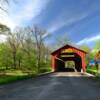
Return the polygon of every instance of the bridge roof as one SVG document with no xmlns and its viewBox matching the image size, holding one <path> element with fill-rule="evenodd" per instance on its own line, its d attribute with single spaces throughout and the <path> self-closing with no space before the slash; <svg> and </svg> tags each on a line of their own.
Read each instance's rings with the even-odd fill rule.
<svg viewBox="0 0 100 100">
<path fill-rule="evenodd" d="M 68 44 L 52 52 L 51 55 L 55 54 L 61 50 L 64 49 L 71 47 L 69 48 L 73 48 L 77 50 L 82 52 L 83 53 L 87 54 L 87 52 L 85 52 L 85 51 L 78 48 L 70 45 Z"/>
</svg>

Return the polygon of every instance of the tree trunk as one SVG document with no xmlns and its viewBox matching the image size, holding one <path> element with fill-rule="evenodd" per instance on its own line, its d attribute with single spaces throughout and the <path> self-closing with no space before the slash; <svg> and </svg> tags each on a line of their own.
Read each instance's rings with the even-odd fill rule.
<svg viewBox="0 0 100 100">
<path fill-rule="evenodd" d="M 13 52 L 13 64 L 15 70 L 16 68 L 16 52 Z"/>
<path fill-rule="evenodd" d="M 21 60 L 19 58 L 18 63 L 19 69 L 21 66 Z"/>
<path fill-rule="evenodd" d="M 40 68 L 41 56 L 41 52 L 39 47 L 38 50 L 38 56 L 37 54 L 38 58 L 37 56 L 38 67 L 37 65 L 38 69 L 37 67 L 38 74 L 40 70 Z"/>
</svg>

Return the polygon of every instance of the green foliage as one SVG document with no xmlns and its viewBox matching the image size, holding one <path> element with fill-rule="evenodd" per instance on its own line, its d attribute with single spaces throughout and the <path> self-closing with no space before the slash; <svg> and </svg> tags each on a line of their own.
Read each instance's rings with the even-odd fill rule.
<svg viewBox="0 0 100 100">
<path fill-rule="evenodd" d="M 100 41 L 99 41 L 95 43 L 95 45 L 94 49 L 100 50 Z"/>
<path fill-rule="evenodd" d="M 66 61 L 65 63 L 65 67 L 68 68 L 74 68 L 75 66 L 75 62 L 73 61 Z"/>
<path fill-rule="evenodd" d="M 7 44 L 2 43 L 1 45 L 0 43 L 0 69 L 9 69 L 7 68 L 11 67 L 12 63 L 12 61 L 11 57 L 12 59 L 11 55 L 10 50 L 7 45 Z"/>
<path fill-rule="evenodd" d="M 81 49 L 88 53 L 92 50 L 86 45 L 83 45 L 79 47 L 81 48 Z"/>
<path fill-rule="evenodd" d="M 27 70 L 34 70 L 36 73 L 36 59 L 34 54 L 33 56 L 32 52 L 30 56 L 26 54 L 24 56 L 23 54 L 22 65 L 22 69 Z"/>
<path fill-rule="evenodd" d="M 37 73 L 37 72 L 41 73 L 51 71 L 50 64 L 50 52 L 43 42 L 44 41 L 38 41 L 41 45 L 37 45 L 36 41 L 34 41 L 34 39 L 29 32 L 31 31 L 24 29 L 23 30 L 21 29 L 22 30 L 17 30 L 16 32 L 8 34 L 7 37 L 8 35 L 7 41 L 3 43 L 0 43 L 0 67 L 1 73 L 4 72 L 5 74 L 5 70 L 20 70 L 24 72 L 26 72 L 30 74 L 30 70 L 33 73 Z M 39 35 L 42 33 L 39 31 L 40 32 Z M 39 58 L 37 57 L 40 56 Z M 39 37 L 38 35 L 37 37 Z M 36 47 L 38 46 L 38 48 Z"/>
<path fill-rule="evenodd" d="M 6 75 L 2 75 L 4 76 L 0 76 L 0 84 L 5 84 L 13 82 L 20 80 L 22 80 L 33 77 L 32 75 L 24 75 L 20 76 L 16 75 L 18 76 Z"/>
<path fill-rule="evenodd" d="M 98 71 L 94 65 L 93 67 L 89 66 L 87 68 L 87 72 L 95 75 L 95 74 L 100 73 L 100 66 L 99 64 L 99 69 Z"/>
<path fill-rule="evenodd" d="M 0 24 L 0 32 L 1 34 L 5 32 L 10 32 L 10 30 L 6 25 Z"/>
<path fill-rule="evenodd" d="M 86 57 L 86 64 L 88 65 L 91 59 L 93 59 L 93 53 L 92 55 L 91 50 L 87 45 L 83 45 L 79 47 L 86 52 L 87 52 Z"/>
<path fill-rule="evenodd" d="M 46 62 L 41 61 L 43 62 L 41 62 L 40 73 L 49 72 L 51 71 L 51 65 L 50 67 L 51 63 L 50 65 L 51 62 L 49 60 Z"/>
</svg>

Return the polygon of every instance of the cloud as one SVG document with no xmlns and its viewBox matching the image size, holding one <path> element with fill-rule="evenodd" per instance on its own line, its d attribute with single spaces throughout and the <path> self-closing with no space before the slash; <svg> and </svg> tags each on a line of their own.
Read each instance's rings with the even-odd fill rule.
<svg viewBox="0 0 100 100">
<path fill-rule="evenodd" d="M 19 16 L 15 17 L 20 20 L 28 20 L 33 19 L 37 16 L 40 15 L 45 8 L 49 1 L 50 0 L 43 0 L 41 3 L 41 0 L 27 0 L 29 1 L 25 3 L 27 3 L 24 7 L 23 5 L 23 9 L 17 14 Z"/>
<path fill-rule="evenodd" d="M 65 26 L 67 27 L 68 26 L 72 24 L 85 18 L 89 15 L 86 14 L 81 14 L 83 15 L 79 15 L 73 16 L 67 19 L 68 18 L 61 20 L 56 20 L 56 22 L 54 21 L 51 25 L 51 27 L 47 30 L 51 33 L 54 32 L 60 29 Z M 62 18 L 61 17 L 61 19 L 62 19 Z"/>
<path fill-rule="evenodd" d="M 35 18 L 41 14 L 42 12 L 46 7 L 49 1 L 50 0 L 46 0 L 40 1 L 42 0 L 29 0 L 25 1 L 27 0 L 23 0 L 23 2 L 19 0 L 18 3 L 18 4 L 11 3 L 12 5 L 11 9 L 10 7 L 9 10 L 9 16 L 5 16 L 1 18 L 0 17 L 0 22 L 7 25 L 8 26 L 12 29 L 13 29 L 17 26 L 19 26 L 26 22 L 26 21 L 30 21 L 31 20 L 35 21 Z"/>
<path fill-rule="evenodd" d="M 49 28 L 47 29 L 48 33 L 43 36 L 44 38 L 47 37 L 52 34 L 56 31 L 60 29 L 64 26 L 66 26 L 66 27 L 72 24 L 85 18 L 89 15 L 87 14 L 81 14 L 74 16 L 70 17 L 67 19 L 68 18 L 63 18 L 63 21 L 61 17 L 65 16 L 62 14 L 62 15 L 58 17 L 55 21 L 51 22 L 51 24 Z"/>
<path fill-rule="evenodd" d="M 8 37 L 4 35 L 0 35 L 0 42 L 5 42 L 7 38 Z"/>
<path fill-rule="evenodd" d="M 88 44 L 92 42 L 94 42 L 100 40 L 100 34 L 92 37 L 86 38 L 85 38 L 76 43 L 77 45 Z"/>
<path fill-rule="evenodd" d="M 64 27 L 69 27 L 69 26 L 78 22 L 82 20 L 83 20 L 89 16 L 89 11 L 85 12 L 78 12 L 74 13 L 72 10 L 72 12 L 66 11 L 65 10 L 61 13 L 59 14 L 61 15 L 57 16 L 58 17 L 51 21 L 51 23 L 49 25 L 47 31 L 48 29 L 49 34 L 45 35 L 48 36 L 50 34 L 52 34 L 57 31 Z M 67 13 L 66 14 L 66 12 L 67 12 Z"/>
<path fill-rule="evenodd" d="M 2 17 L 4 18 L 0 18 L 0 23 L 1 23 L 8 26 L 9 28 L 14 29 L 17 24 L 13 22 L 11 18 L 9 17 Z"/>
<path fill-rule="evenodd" d="M 67 10 L 63 9 L 63 12 L 59 12 L 59 15 L 53 20 L 51 22 L 48 27 L 48 31 L 51 33 L 55 33 L 53 32 L 57 31 L 66 26 L 67 27 L 80 21 L 85 19 L 86 18 L 90 16 L 96 12 L 100 10 L 99 3 L 95 1 L 96 2 L 91 1 L 93 2 L 89 2 L 88 6 L 88 10 L 87 8 L 84 8 L 84 10 L 79 9 L 75 8 L 65 9 Z M 86 2 L 89 0 L 85 1 L 85 3 L 88 3 Z M 77 6 L 78 8 L 78 5 Z M 80 6 L 79 7 L 80 9 Z"/>
</svg>

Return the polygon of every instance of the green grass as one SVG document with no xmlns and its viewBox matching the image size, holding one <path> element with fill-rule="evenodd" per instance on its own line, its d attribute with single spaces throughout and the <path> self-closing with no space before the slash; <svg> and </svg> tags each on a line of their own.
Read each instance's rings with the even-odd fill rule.
<svg viewBox="0 0 100 100">
<path fill-rule="evenodd" d="M 97 71 L 95 66 L 93 67 L 87 67 L 87 72 L 97 74 L 95 73 L 100 73 L 100 67 L 98 71 Z"/>
<path fill-rule="evenodd" d="M 24 79 L 26 79 L 31 77 L 33 77 L 29 75 L 25 76 L 19 76 L 15 75 L 17 76 L 4 75 L 2 76 L 0 76 L 0 84 L 5 84 L 13 82 Z"/>
<path fill-rule="evenodd" d="M 96 80 L 100 80 L 100 77 L 95 77 Z"/>
<path fill-rule="evenodd" d="M 23 70 L 25 71 L 21 70 L 11 69 L 9 70 L 1 71 L 0 74 L 0 84 L 6 84 L 18 81 L 18 80 L 22 80 L 27 79 L 33 77 L 34 77 L 40 74 L 45 73 L 44 69 L 43 72 L 39 73 L 33 72 L 35 71 Z M 48 72 L 50 72 L 49 70 Z"/>
<path fill-rule="evenodd" d="M 35 73 L 31 71 L 32 72 L 27 71 L 29 72 L 24 71 L 24 72 L 20 70 L 8 70 L 0 72 L 0 84 L 5 84 L 13 82 L 20 80 L 26 79 L 31 77 L 36 76 L 36 73 Z"/>
<path fill-rule="evenodd" d="M 99 70 L 97 72 L 95 65 L 94 67 L 90 67 L 88 66 L 86 71 L 89 73 L 93 74 L 94 75 L 98 74 L 96 73 L 100 74 L 100 67 L 99 65 Z M 95 77 L 96 80 L 100 80 L 100 77 Z"/>
</svg>

